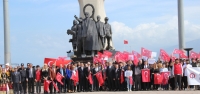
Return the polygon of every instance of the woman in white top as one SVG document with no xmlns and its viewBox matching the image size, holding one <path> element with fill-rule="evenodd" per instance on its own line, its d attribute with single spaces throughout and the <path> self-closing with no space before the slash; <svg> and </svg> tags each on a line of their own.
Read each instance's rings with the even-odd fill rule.
<svg viewBox="0 0 200 94">
<path fill-rule="evenodd" d="M 127 87 L 128 91 L 131 91 L 132 85 L 130 82 L 131 81 L 129 80 L 133 80 L 129 78 L 132 78 L 133 72 L 134 71 L 132 71 L 130 66 L 127 67 L 129 68 L 125 71 L 124 75 L 125 73 L 125 78 L 127 83 Z M 132 82 L 133 82 L 134 81 L 132 81 Z"/>
</svg>

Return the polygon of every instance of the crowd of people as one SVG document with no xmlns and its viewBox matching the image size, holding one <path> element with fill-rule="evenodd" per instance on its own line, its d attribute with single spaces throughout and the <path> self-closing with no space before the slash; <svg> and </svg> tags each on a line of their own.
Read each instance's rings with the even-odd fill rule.
<svg viewBox="0 0 200 94">
<path fill-rule="evenodd" d="M 189 60 L 185 59 L 175 59 L 174 61 L 170 60 L 170 62 L 164 62 L 159 60 L 153 64 L 148 64 L 148 62 L 144 60 L 140 60 L 136 66 L 132 61 L 122 62 L 105 62 L 105 64 L 99 63 L 92 63 L 88 62 L 86 63 L 78 62 L 74 62 L 69 64 L 57 66 L 56 67 L 54 63 L 51 67 L 46 64 L 42 67 L 38 65 L 34 66 L 29 62 L 25 68 L 23 62 L 20 66 L 12 68 L 9 64 L 6 64 L 4 69 L 0 65 L 0 88 L 9 84 L 9 88 L 13 88 L 14 94 L 23 93 L 29 94 L 36 93 L 38 94 L 43 93 L 49 94 L 62 93 L 84 92 L 103 91 L 136 91 L 159 90 L 185 90 L 192 89 L 190 90 L 198 89 L 199 91 L 200 87 L 198 86 L 189 86 L 187 80 L 187 76 L 185 69 L 189 67 L 200 67 L 200 59 L 193 59 Z M 153 74 L 165 71 L 169 71 L 170 73 L 168 83 L 162 84 L 155 84 Z M 141 72 L 142 69 L 150 69 L 150 82 L 143 82 Z M 52 82 L 48 86 L 46 90 L 45 83 L 47 80 Z M 57 76 L 58 72 L 62 77 L 61 81 L 58 81 Z M 72 77 L 76 75 L 79 79 L 75 81 Z M 97 73 L 101 73 L 101 76 L 97 76 Z M 101 78 L 102 81 L 98 80 Z"/>
</svg>

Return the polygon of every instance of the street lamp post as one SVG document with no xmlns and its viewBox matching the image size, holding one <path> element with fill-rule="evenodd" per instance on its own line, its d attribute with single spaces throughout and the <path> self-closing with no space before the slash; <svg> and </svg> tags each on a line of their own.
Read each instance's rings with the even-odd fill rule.
<svg viewBox="0 0 200 94">
<path fill-rule="evenodd" d="M 190 53 L 189 52 L 194 48 L 185 48 L 183 49 L 187 52 L 188 60 L 190 56 Z"/>
<path fill-rule="evenodd" d="M 8 63 L 9 65 L 11 63 L 11 59 L 10 46 L 10 35 L 9 24 L 9 20 L 8 5 L 8 0 L 3 0 L 3 8 L 4 22 L 4 64 Z"/>
</svg>

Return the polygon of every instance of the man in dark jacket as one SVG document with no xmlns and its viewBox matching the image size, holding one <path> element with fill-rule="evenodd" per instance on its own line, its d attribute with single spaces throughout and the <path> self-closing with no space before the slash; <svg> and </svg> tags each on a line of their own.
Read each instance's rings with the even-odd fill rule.
<svg viewBox="0 0 200 94">
<path fill-rule="evenodd" d="M 193 57 L 192 59 L 192 64 L 191 62 L 192 67 L 197 67 L 197 64 L 195 59 Z"/>
<path fill-rule="evenodd" d="M 84 64 L 82 63 L 80 63 L 80 67 L 78 68 L 79 82 L 79 91 L 78 89 L 79 92 L 83 91 L 84 87 L 84 82 L 86 78 L 84 76 Z"/>
<path fill-rule="evenodd" d="M 35 77 L 36 73 L 35 75 L 35 70 L 32 65 L 33 64 L 29 64 L 29 66 L 26 70 L 26 75 L 28 83 L 28 92 L 30 93 L 34 93 L 34 87 Z"/>
<path fill-rule="evenodd" d="M 119 69 L 119 65 L 117 63 L 115 66 L 114 75 L 115 89 L 115 91 L 119 91 L 120 87 L 120 82 L 121 70 Z"/>
<path fill-rule="evenodd" d="M 26 91 L 27 87 L 26 76 L 26 68 L 25 70 L 24 65 L 25 64 L 21 63 L 21 68 L 18 69 L 19 73 L 20 71 L 21 77 L 22 88 L 20 88 L 21 92 L 28 93 Z"/>
<path fill-rule="evenodd" d="M 113 74 L 114 69 L 112 65 L 112 61 L 111 63 L 110 61 L 106 70 L 106 79 L 107 77 L 109 91 L 112 91 L 114 88 L 114 72 Z"/>
<path fill-rule="evenodd" d="M 21 76 L 20 72 L 17 71 L 17 66 L 16 68 L 15 66 L 14 71 L 11 75 L 11 82 L 13 85 L 14 90 L 14 94 L 20 94 L 20 92 L 18 91 L 20 91 L 19 87 L 21 82 Z"/>
<path fill-rule="evenodd" d="M 66 73 L 65 69 L 64 69 L 62 64 L 59 65 L 61 66 L 57 69 L 56 73 L 60 73 L 63 77 L 62 81 L 63 85 L 62 84 L 58 82 L 59 93 L 65 93 L 61 91 L 64 89 L 65 79 L 65 73 L 66 75 L 65 71 Z"/>
<path fill-rule="evenodd" d="M 135 89 L 136 91 L 141 90 L 141 73 L 142 65 L 142 61 L 141 61 L 137 64 L 139 65 L 133 65 L 132 68 L 134 81 L 135 85 Z"/>
</svg>

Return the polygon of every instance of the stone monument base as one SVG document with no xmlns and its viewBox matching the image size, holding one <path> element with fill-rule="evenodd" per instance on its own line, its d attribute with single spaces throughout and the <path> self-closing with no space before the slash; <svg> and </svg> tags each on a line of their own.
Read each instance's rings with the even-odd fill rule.
<svg viewBox="0 0 200 94">
<path fill-rule="evenodd" d="M 75 63 L 78 62 L 86 63 L 89 62 L 93 63 L 93 58 L 95 57 L 89 57 L 85 56 L 87 57 L 71 57 L 71 61 L 72 59 L 74 63 L 75 61 Z M 113 56 L 114 57 L 116 53 L 117 52 L 119 51 L 111 50 L 113 51 L 108 51 L 112 53 L 112 56 L 110 60 L 109 58 L 108 61 L 112 60 Z"/>
</svg>

